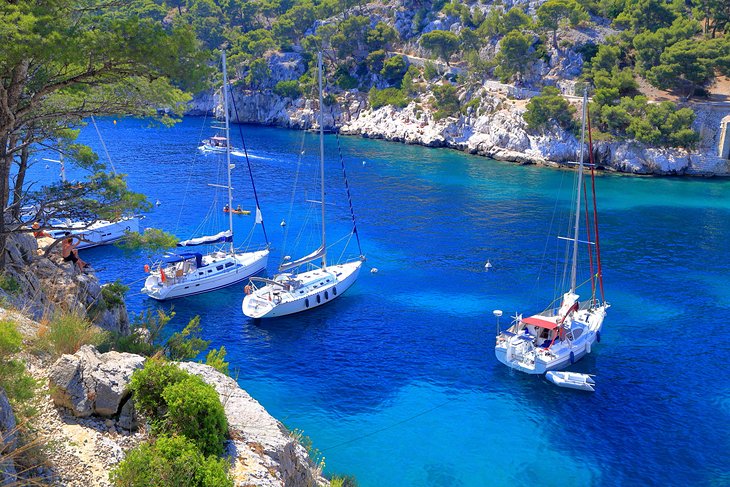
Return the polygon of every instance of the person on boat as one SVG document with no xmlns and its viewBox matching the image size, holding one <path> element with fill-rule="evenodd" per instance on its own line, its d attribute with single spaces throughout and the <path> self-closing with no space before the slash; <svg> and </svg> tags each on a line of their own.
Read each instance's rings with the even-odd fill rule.
<svg viewBox="0 0 730 487">
<path fill-rule="evenodd" d="M 239 213 L 243 212 L 243 209 L 242 209 L 240 204 L 238 204 L 235 211 Z"/>
<path fill-rule="evenodd" d="M 229 212 L 230 210 L 229 205 L 227 204 L 223 207 L 223 211 L 225 212 Z"/>
<path fill-rule="evenodd" d="M 78 242 L 74 244 L 73 241 L 74 237 L 70 236 L 70 233 L 67 233 L 62 245 L 62 257 L 64 262 L 71 262 L 78 267 L 79 272 L 83 272 L 84 269 L 88 264 L 79 257 L 77 248 Z"/>
</svg>

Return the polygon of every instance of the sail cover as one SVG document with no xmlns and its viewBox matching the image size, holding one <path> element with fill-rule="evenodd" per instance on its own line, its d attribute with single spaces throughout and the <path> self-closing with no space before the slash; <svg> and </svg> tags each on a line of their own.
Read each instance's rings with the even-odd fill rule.
<svg viewBox="0 0 730 487">
<path fill-rule="evenodd" d="M 279 271 L 282 272 L 299 266 L 300 265 L 310 262 L 322 257 L 326 254 L 326 248 L 322 245 L 320 248 L 311 253 L 306 256 L 301 258 L 294 261 L 283 263 L 279 266 Z"/>
<path fill-rule="evenodd" d="M 178 242 L 176 246 L 181 247 L 203 245 L 227 242 L 231 242 L 233 240 L 233 236 L 231 230 L 227 230 L 211 236 L 204 236 Z"/>
</svg>

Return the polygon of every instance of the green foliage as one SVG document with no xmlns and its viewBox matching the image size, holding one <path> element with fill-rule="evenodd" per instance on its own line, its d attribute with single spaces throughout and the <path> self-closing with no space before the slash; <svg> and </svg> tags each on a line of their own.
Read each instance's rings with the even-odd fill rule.
<svg viewBox="0 0 730 487">
<path fill-rule="evenodd" d="M 368 68 L 371 72 L 380 72 L 383 68 L 384 63 L 386 58 L 386 52 L 383 50 L 376 50 L 368 54 L 366 58 L 366 64 Z"/>
<path fill-rule="evenodd" d="M 525 30 L 530 28 L 533 22 L 520 6 L 515 6 L 505 13 L 501 20 L 501 24 L 498 30 L 498 33 L 504 35 L 514 30 Z"/>
<path fill-rule="evenodd" d="M 183 435 L 192 440 L 204 455 L 219 455 L 223 453 L 224 442 L 228 428 L 225 413 L 216 391 L 213 386 L 206 384 L 199 376 L 189 375 L 176 383 L 166 386 L 161 394 L 168 408 L 161 427 L 164 432 Z"/>
<path fill-rule="evenodd" d="M 459 50 L 459 37 L 455 34 L 449 31 L 439 30 L 435 30 L 421 36 L 420 42 L 422 47 L 430 51 L 443 60 L 449 65 L 449 58 Z"/>
<path fill-rule="evenodd" d="M 271 75 L 271 71 L 265 58 L 257 58 L 251 62 L 248 73 L 244 80 L 247 85 L 253 89 L 261 88 Z"/>
<path fill-rule="evenodd" d="M 367 53 L 367 38 L 370 31 L 370 18 L 363 16 L 351 16 L 338 24 L 336 33 L 331 36 L 330 41 L 331 45 L 337 52 L 339 59 L 343 60 L 347 58 Z"/>
<path fill-rule="evenodd" d="M 437 77 L 441 74 L 439 69 L 434 63 L 430 62 L 426 62 L 424 65 L 423 74 L 424 78 L 428 81 L 430 81 Z"/>
<path fill-rule="evenodd" d="M 125 238 L 121 242 L 116 245 L 128 252 L 143 250 L 150 255 L 154 255 L 175 247 L 179 241 L 177 237 L 162 230 L 154 228 L 146 228 L 143 233 L 131 233 L 125 234 Z"/>
<path fill-rule="evenodd" d="M 11 295 L 17 295 L 21 291 L 21 287 L 17 280 L 12 276 L 4 273 L 0 275 L 0 288 L 8 294 Z"/>
<path fill-rule="evenodd" d="M 459 101 L 456 88 L 450 84 L 443 84 L 434 86 L 433 93 L 435 102 L 434 107 L 436 111 L 434 114 L 434 119 L 439 120 L 459 113 Z"/>
<path fill-rule="evenodd" d="M 154 422 L 159 420 L 167 413 L 167 404 L 163 397 L 163 392 L 167 386 L 177 384 L 190 374 L 180 369 L 175 365 L 159 358 L 151 358 L 146 361 L 143 369 L 136 370 L 131 377 L 129 389 L 133 393 L 136 409 Z"/>
<path fill-rule="evenodd" d="M 277 95 L 284 97 L 294 98 L 295 99 L 300 97 L 302 93 L 299 84 L 296 80 L 283 80 L 278 82 L 275 86 L 273 90 Z"/>
<path fill-rule="evenodd" d="M 127 336 L 116 334 L 110 334 L 106 343 L 102 344 L 100 348 L 106 350 L 115 350 L 121 352 L 126 352 L 146 356 L 151 356 L 163 350 L 163 346 L 158 344 L 161 333 L 166 324 L 174 317 L 175 313 L 171 312 L 169 316 L 162 310 L 158 309 L 156 310 L 147 310 L 134 317 L 131 327 L 131 334 Z"/>
<path fill-rule="evenodd" d="M 170 336 L 164 348 L 168 357 L 172 360 L 180 361 L 185 360 L 190 360 L 196 358 L 211 342 L 204 340 L 200 337 L 201 329 L 199 316 L 196 316 L 191 319 L 186 327 L 181 332 L 177 332 Z"/>
<path fill-rule="evenodd" d="M 536 51 L 531 48 L 532 44 L 532 37 L 516 31 L 512 31 L 500 40 L 500 50 L 496 57 L 497 66 L 495 72 L 503 82 L 506 82 L 518 73 L 524 73 L 536 58 Z"/>
<path fill-rule="evenodd" d="M 118 278 L 116 281 L 103 285 L 101 289 L 102 297 L 107 308 L 110 308 L 123 305 L 125 294 L 129 291 L 129 287 L 121 283 L 121 282 Z"/>
<path fill-rule="evenodd" d="M 553 32 L 553 45 L 557 50 L 557 31 L 562 25 L 567 24 L 574 26 L 583 21 L 588 20 L 588 14 L 580 4 L 574 0 L 548 0 L 538 7 L 536 14 L 538 19 L 539 25 L 545 29 Z"/>
<path fill-rule="evenodd" d="M 372 108 L 377 109 L 384 106 L 390 105 L 402 108 L 408 105 L 409 101 L 408 99 L 400 89 L 394 88 L 386 88 L 382 90 L 379 90 L 373 87 L 369 92 L 369 101 Z"/>
<path fill-rule="evenodd" d="M 84 345 L 98 346 L 107 340 L 107 333 L 91 323 L 90 321 L 76 313 L 60 313 L 53 317 L 46 328 L 40 328 L 33 347 L 40 351 L 50 353 L 56 356 L 64 354 L 74 354 Z"/>
<path fill-rule="evenodd" d="M 681 17 L 676 19 L 671 26 L 658 29 L 655 31 L 648 30 L 638 33 L 633 40 L 633 45 L 636 50 L 636 65 L 639 70 L 646 71 L 659 64 L 662 52 L 668 47 L 681 40 L 685 40 L 692 39 L 701 29 L 699 22 Z"/>
<path fill-rule="evenodd" d="M 29 402 L 33 397 L 38 384 L 26 371 L 24 363 L 11 357 L 21 350 L 22 336 L 17 330 L 16 324 L 11 321 L 0 321 L 0 389 L 4 389 L 17 414 L 24 416 L 30 416 L 34 411 Z"/>
<path fill-rule="evenodd" d="M 390 84 L 399 85 L 408 67 L 405 57 L 401 56 L 394 56 L 389 58 L 384 62 L 383 67 L 380 73 L 386 81 L 387 80 Z"/>
<path fill-rule="evenodd" d="M 411 65 L 407 70 L 402 79 L 401 84 L 401 90 L 403 94 L 407 97 L 415 94 L 419 91 L 417 85 L 415 81 L 420 75 L 420 70 L 415 66 Z"/>
<path fill-rule="evenodd" d="M 395 41 L 399 39 L 398 32 L 392 27 L 382 22 L 378 22 L 373 29 L 367 32 L 366 39 L 367 46 L 369 50 L 386 49 L 390 49 Z"/>
<path fill-rule="evenodd" d="M 330 480 L 330 487 L 357 487 L 358 483 L 355 477 L 351 475 L 333 475 Z"/>
<path fill-rule="evenodd" d="M 730 38 L 717 38 L 705 40 L 687 39 L 681 40 L 664 49 L 660 57 L 660 64 L 651 68 L 647 74 L 647 79 L 656 86 L 666 89 L 679 89 L 684 90 L 688 97 L 692 96 L 697 88 L 702 87 L 714 78 L 716 71 L 726 74 L 730 74 Z"/>
<path fill-rule="evenodd" d="M 208 353 L 206 357 L 205 363 L 210 366 L 214 368 L 225 375 L 229 375 L 229 363 L 225 361 L 226 355 L 226 351 L 224 346 L 221 346 L 219 350 L 211 349 Z"/>
<path fill-rule="evenodd" d="M 615 19 L 614 24 L 620 28 L 629 28 L 632 32 L 637 33 L 648 29 L 653 31 L 670 26 L 677 16 L 669 4 L 664 0 L 627 0 L 624 9 Z"/>
<path fill-rule="evenodd" d="M 163 436 L 150 443 L 144 443 L 129 451 L 124 459 L 110 474 L 111 483 L 117 487 L 232 487 L 234 484 L 227 472 L 228 465 L 224 459 L 219 459 L 212 456 L 205 457 L 196 447 L 195 443 L 183 436 Z"/>
<path fill-rule="evenodd" d="M 529 128 L 533 130 L 545 130 L 550 128 L 552 124 L 556 124 L 565 130 L 570 130 L 574 128 L 574 123 L 573 116 L 575 112 L 575 108 L 568 103 L 561 95 L 559 89 L 549 86 L 545 86 L 539 96 L 534 97 L 528 102 L 524 116 Z"/>
</svg>

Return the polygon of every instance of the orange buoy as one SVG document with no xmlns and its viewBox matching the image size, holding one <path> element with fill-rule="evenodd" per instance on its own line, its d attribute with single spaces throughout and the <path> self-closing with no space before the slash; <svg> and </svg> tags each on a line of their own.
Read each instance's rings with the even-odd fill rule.
<svg viewBox="0 0 730 487">
<path fill-rule="evenodd" d="M 244 288 L 245 294 L 247 295 L 251 294 L 252 290 L 251 286 L 250 285 L 246 285 Z"/>
<path fill-rule="evenodd" d="M 147 264 L 145 264 L 144 267 L 144 271 L 145 273 L 149 273 L 150 271 L 150 266 Z"/>
<path fill-rule="evenodd" d="M 164 283 L 165 283 L 167 278 L 166 277 L 165 273 L 163 269 L 160 269 L 160 274 L 161 282 Z"/>
</svg>

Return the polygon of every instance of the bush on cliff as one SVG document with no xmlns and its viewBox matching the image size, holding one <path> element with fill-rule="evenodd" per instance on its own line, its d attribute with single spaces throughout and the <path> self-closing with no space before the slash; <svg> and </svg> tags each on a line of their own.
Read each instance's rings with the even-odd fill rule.
<svg viewBox="0 0 730 487">
<path fill-rule="evenodd" d="M 384 106 L 390 105 L 402 108 L 408 105 L 409 101 L 408 99 L 400 89 L 394 88 L 388 88 L 381 90 L 374 88 L 372 88 L 369 93 L 369 101 L 372 109 L 377 109 Z"/>
<path fill-rule="evenodd" d="M 275 86 L 273 90 L 276 94 L 283 97 L 287 97 L 295 99 L 300 97 L 302 93 L 299 84 L 296 80 L 285 80 L 283 81 L 279 81 Z"/>
<path fill-rule="evenodd" d="M 533 130 L 545 130 L 550 128 L 554 123 L 566 130 L 571 130 L 574 126 L 573 114 L 575 113 L 575 108 L 570 105 L 561 95 L 557 88 L 548 86 L 544 88 L 539 96 L 534 97 L 528 102 L 524 118 L 529 128 Z"/>
<path fill-rule="evenodd" d="M 138 410 L 148 417 L 154 434 L 181 434 L 192 440 L 205 455 L 222 453 L 224 440 L 227 433 L 227 421 L 217 393 L 213 387 L 205 383 L 198 377 L 181 370 L 175 365 L 159 359 L 149 359 L 143 369 L 137 371 L 133 374 L 130 385 Z"/>
<path fill-rule="evenodd" d="M 183 435 L 194 441 L 204 455 L 219 455 L 223 453 L 223 445 L 228 429 L 225 413 L 216 390 L 197 376 L 190 375 L 177 383 L 166 387 L 162 395 L 168 408 L 167 413 L 161 425 L 164 431 Z"/>
<path fill-rule="evenodd" d="M 205 457 L 191 440 L 181 436 L 161 436 L 152 442 L 143 444 L 128 452 L 127 456 L 110 474 L 110 481 L 118 487 L 233 487 L 233 480 L 228 476 L 226 461 L 212 456 Z"/>
<path fill-rule="evenodd" d="M 24 362 L 11 357 L 21 350 L 22 336 L 17 330 L 15 323 L 8 321 L 0 321 L 0 389 L 4 389 L 16 412 L 23 416 L 30 416 L 34 411 L 28 403 L 33 397 L 38 384 L 26 371 Z"/>
<path fill-rule="evenodd" d="M 76 313 L 62 313 L 56 315 L 47 325 L 39 330 L 34 346 L 38 350 L 56 355 L 76 353 L 82 346 L 87 344 L 97 346 L 105 342 L 108 338 L 107 333 L 94 325 L 87 319 Z"/>
</svg>

